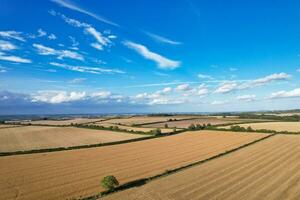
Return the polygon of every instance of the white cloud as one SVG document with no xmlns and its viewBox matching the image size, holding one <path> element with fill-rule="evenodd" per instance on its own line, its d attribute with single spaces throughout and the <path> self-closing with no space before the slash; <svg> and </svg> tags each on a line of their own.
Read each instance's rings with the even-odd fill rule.
<svg viewBox="0 0 300 200">
<path fill-rule="evenodd" d="M 262 78 L 251 80 L 243 81 L 245 80 L 239 81 L 242 82 L 242 83 L 238 85 L 235 81 L 224 82 L 216 89 L 215 93 L 228 93 L 237 90 L 243 90 L 260 86 L 263 86 L 269 84 L 273 82 L 287 80 L 292 76 L 288 74 L 281 72 L 283 73 L 276 73 L 266 76 Z"/>
<path fill-rule="evenodd" d="M 124 44 L 126 46 L 129 48 L 134 50 L 145 58 L 153 61 L 157 63 L 158 67 L 162 69 L 174 69 L 180 66 L 180 62 L 178 61 L 171 60 L 158 54 L 151 51 L 145 46 L 143 46 L 143 45 L 128 41 L 125 41 Z"/>
<path fill-rule="evenodd" d="M 94 13 L 84 9 L 74 3 L 69 0 L 53 0 L 51 1 L 63 7 L 65 7 L 72 10 L 85 14 L 94 18 L 98 20 L 99 21 L 115 26 L 119 26 L 119 25 L 113 22 L 98 15 Z M 53 12 L 52 10 L 51 12 Z"/>
<path fill-rule="evenodd" d="M 205 79 L 213 79 L 210 75 L 202 74 L 198 74 L 198 78 Z"/>
<path fill-rule="evenodd" d="M 224 101 L 220 101 L 214 100 L 216 101 L 211 102 L 211 105 L 221 105 L 227 103 Z"/>
<path fill-rule="evenodd" d="M 13 31 L 0 31 L 0 36 L 6 38 L 11 39 L 15 39 L 23 42 L 26 40 L 21 36 L 22 34 L 21 32 Z"/>
<path fill-rule="evenodd" d="M 197 94 L 200 96 L 204 96 L 208 94 L 209 92 L 207 86 L 205 84 L 201 84 L 198 88 Z"/>
<path fill-rule="evenodd" d="M 179 42 L 163 37 L 149 32 L 144 31 L 146 32 L 144 33 L 153 39 L 159 42 L 173 45 L 179 45 L 183 43 Z"/>
<path fill-rule="evenodd" d="M 252 84 L 250 85 L 257 86 L 264 85 L 269 83 L 273 81 L 280 80 L 286 80 L 290 78 L 292 76 L 288 74 L 281 72 L 283 73 L 277 73 L 269 75 L 259 79 L 256 79 L 250 82 Z"/>
<path fill-rule="evenodd" d="M 81 22 L 77 20 L 69 18 L 64 15 L 59 14 L 65 22 L 72 26 L 79 28 L 83 28 L 84 29 L 84 33 L 87 34 L 91 35 L 96 41 L 96 42 L 89 44 L 93 47 L 99 50 L 103 50 L 104 45 L 105 46 L 108 46 L 112 44 L 112 42 L 109 37 L 104 36 L 101 32 L 98 31 L 93 27 L 89 24 Z"/>
<path fill-rule="evenodd" d="M 33 62 L 29 59 L 22 58 L 17 56 L 7 55 L 2 52 L 0 52 L 0 60 L 9 61 L 19 63 L 30 63 Z"/>
<path fill-rule="evenodd" d="M 177 91 L 184 91 L 184 92 L 192 90 L 192 89 L 189 84 L 180 84 L 182 85 L 178 85 L 176 88 Z"/>
<path fill-rule="evenodd" d="M 53 40 L 57 39 L 57 38 L 54 34 L 50 34 L 48 37 L 48 39 Z"/>
<path fill-rule="evenodd" d="M 16 46 L 10 42 L 8 41 L 0 40 L 0 50 L 4 51 L 8 51 L 17 49 L 17 46 Z"/>
<path fill-rule="evenodd" d="M 4 73 L 7 72 L 7 68 L 5 67 L 0 66 L 0 73 Z"/>
<path fill-rule="evenodd" d="M 231 68 L 233 67 L 229 68 L 229 71 L 233 71 L 231 72 L 236 71 L 239 69 L 235 68 Z"/>
<path fill-rule="evenodd" d="M 41 29 L 42 28 L 38 29 L 37 33 L 38 32 L 37 38 L 38 37 L 43 37 L 47 35 L 47 33 L 43 30 Z"/>
<path fill-rule="evenodd" d="M 60 67 L 65 69 L 75 71 L 84 73 L 101 74 L 123 74 L 126 73 L 122 71 L 117 69 L 108 69 L 95 67 L 79 66 L 72 66 L 64 64 L 56 63 L 54 62 L 49 63 L 54 66 Z"/>
<path fill-rule="evenodd" d="M 65 91 L 40 91 L 36 94 L 32 95 L 32 102 L 42 102 L 46 103 L 57 104 L 67 102 L 82 100 L 86 97 L 86 93 L 84 92 L 71 92 L 69 93 Z"/>
<path fill-rule="evenodd" d="M 256 100 L 256 95 L 240 95 L 242 96 L 237 96 L 237 100 L 246 101 L 248 102 Z"/>
<path fill-rule="evenodd" d="M 236 89 L 238 85 L 236 84 L 238 83 L 232 82 L 227 82 L 223 83 L 216 89 L 214 93 L 228 93 Z"/>
<path fill-rule="evenodd" d="M 76 39 L 75 37 L 69 36 L 69 38 L 71 41 L 73 47 L 75 47 L 79 45 L 79 43 Z"/>
<path fill-rule="evenodd" d="M 156 98 L 158 99 L 154 99 L 147 103 L 149 105 L 171 105 L 182 104 L 186 102 L 186 100 L 178 100 L 170 99 L 160 98 Z"/>
<path fill-rule="evenodd" d="M 277 92 L 271 94 L 271 98 L 289 98 L 296 97 L 300 97 L 300 88 L 296 88 L 296 89 L 289 91 L 283 91 L 285 90 Z"/>
<path fill-rule="evenodd" d="M 101 92 L 96 92 L 91 95 L 91 97 L 97 98 L 100 99 L 106 99 L 111 97 L 112 95 L 113 94 L 109 91 L 99 91 Z"/>
<path fill-rule="evenodd" d="M 79 60 L 84 60 L 84 57 L 76 52 L 67 50 L 56 50 L 52 48 L 44 46 L 45 45 L 37 44 L 33 44 L 33 46 L 37 49 L 39 54 L 42 55 L 53 55 L 57 56 L 58 59 L 69 58 Z"/>
<path fill-rule="evenodd" d="M 84 82 L 86 79 L 87 78 L 74 78 L 76 79 L 71 79 L 73 80 L 69 81 L 69 83 L 74 84 L 76 84 Z"/>
</svg>

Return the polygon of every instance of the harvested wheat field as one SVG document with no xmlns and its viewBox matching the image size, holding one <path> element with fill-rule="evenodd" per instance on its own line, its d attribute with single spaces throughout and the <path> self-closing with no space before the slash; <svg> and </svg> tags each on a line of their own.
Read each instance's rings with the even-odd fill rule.
<svg viewBox="0 0 300 200">
<path fill-rule="evenodd" d="M 6 128 L 0 129 L 0 152 L 25 151 L 23 150 L 42 149 L 48 148 L 63 147 L 76 146 L 90 144 L 102 143 L 125 140 L 141 137 L 145 137 L 143 135 L 122 133 L 118 132 L 107 131 L 101 130 L 94 130 L 81 128 L 69 127 L 58 127 L 36 126 L 21 126 L 23 127 Z"/>
<path fill-rule="evenodd" d="M 155 129 L 155 128 L 139 127 L 126 126 L 122 125 L 118 125 L 110 123 L 104 122 L 95 122 L 97 123 L 92 123 L 93 125 L 97 125 L 105 127 L 109 128 L 107 127 L 116 126 L 120 128 L 118 129 L 124 129 L 128 131 L 135 131 L 150 132 L 150 131 Z M 161 132 L 164 133 L 168 133 L 173 132 L 173 129 L 169 128 L 161 128 Z"/>
<path fill-rule="evenodd" d="M 5 128 L 9 128 L 21 126 L 19 125 L 5 124 L 0 124 L 0 129 Z"/>
<path fill-rule="evenodd" d="M 237 123 L 243 121 L 242 119 L 237 119 L 233 118 L 227 119 L 223 119 L 211 117 L 205 117 L 207 118 L 201 117 L 203 118 L 195 119 L 190 119 L 179 121 L 175 121 L 159 123 L 151 124 L 147 125 L 143 125 L 143 127 L 150 127 L 161 128 L 165 127 L 165 123 L 166 124 L 171 128 L 173 127 L 180 128 L 186 128 L 192 124 L 206 124 L 210 123 L 212 125 L 224 124 Z M 248 119 L 247 121 L 249 121 Z"/>
<path fill-rule="evenodd" d="M 71 125 L 72 123 L 75 124 L 82 124 L 94 122 L 104 120 L 104 118 L 73 118 L 75 119 L 59 120 L 40 120 L 25 122 L 23 122 L 23 124 L 27 124 L 29 123 L 39 125 Z"/>
<path fill-rule="evenodd" d="M 246 128 L 250 126 L 252 128 L 256 130 L 260 129 L 264 129 L 278 131 L 298 132 L 300 132 L 300 122 L 265 122 L 263 123 L 253 123 L 239 124 L 239 126 L 244 127 Z M 231 128 L 229 127 L 224 127 L 227 128 Z"/>
<path fill-rule="evenodd" d="M 205 159 L 225 151 L 266 136 L 268 134 L 250 133 L 252 134 L 212 131 L 200 131 L 196 132 L 188 132 L 171 136 L 124 144 L 94 148 L 68 151 L 4 157 L 0 157 L 0 199 L 6 200 L 19 198 L 17 199 L 21 200 L 41 199 L 45 200 L 74 198 L 82 196 L 94 195 L 103 190 L 100 185 L 100 180 L 107 175 L 112 175 L 116 176 L 121 184 L 134 180 L 155 175 L 164 172 L 168 169 L 172 169 Z"/>
<path fill-rule="evenodd" d="M 291 199 L 295 200 L 300 199 L 300 137 L 292 135 L 277 135 L 268 139 L 225 156 L 188 169 L 180 172 L 151 182 L 143 186 L 116 193 L 106 197 L 105 200 L 114 199 L 130 200 L 145 199 L 166 200 L 164 199 L 180 200 L 195 199 L 199 200 L 214 199 L 230 200 L 243 199 L 251 200 L 264 199 Z"/>
<path fill-rule="evenodd" d="M 173 120 L 175 119 L 179 120 L 182 119 L 186 119 L 197 118 L 197 116 L 160 116 L 156 117 L 158 116 L 151 117 L 153 116 L 133 116 L 135 117 L 121 118 L 111 119 L 106 121 L 106 122 L 111 123 L 118 124 L 118 123 L 126 125 L 130 125 L 128 126 L 135 124 L 135 125 L 149 123 L 162 122 L 167 121 L 171 119 Z"/>
</svg>

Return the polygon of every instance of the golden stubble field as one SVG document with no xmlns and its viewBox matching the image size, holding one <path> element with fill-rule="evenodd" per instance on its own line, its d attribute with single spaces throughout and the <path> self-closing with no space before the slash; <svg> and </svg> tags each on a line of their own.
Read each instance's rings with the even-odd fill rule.
<svg viewBox="0 0 300 200">
<path fill-rule="evenodd" d="M 266 134 L 253 133 L 249 134 L 233 132 L 198 131 L 194 132 L 188 132 L 176 135 L 137 142 L 103 147 L 59 152 L 3 157 L 0 158 L 0 199 L 6 200 L 15 199 L 23 200 L 40 199 L 46 200 L 74 198 L 82 196 L 86 196 L 93 195 L 103 190 L 100 185 L 101 179 L 107 175 L 115 175 L 122 184 L 130 181 L 155 175 L 164 172 L 168 169 L 172 169 L 205 159 L 230 149 L 235 148 L 252 141 L 266 136 Z"/>
<path fill-rule="evenodd" d="M 120 123 L 125 125 L 130 126 L 134 124 L 139 125 L 137 124 L 151 123 L 158 122 L 167 121 L 170 119 L 174 120 L 175 119 L 179 120 L 182 119 L 187 119 L 201 117 L 199 116 L 183 116 L 178 115 L 174 116 L 137 116 L 126 118 L 119 118 L 107 120 L 106 122 L 116 124 Z"/>
<path fill-rule="evenodd" d="M 0 129 L 0 152 L 23 151 L 23 150 L 42 149 L 48 148 L 63 147 L 76 146 L 90 144 L 102 143 L 125 140 L 142 137 L 144 137 L 143 135 L 122 133 L 102 130 L 96 130 L 80 128 L 70 127 L 58 127 L 36 126 L 21 126 L 17 127 L 9 128 L 4 128 Z"/>
<path fill-rule="evenodd" d="M 299 132 L 300 132 L 300 122 L 266 122 L 264 123 L 253 123 L 241 124 L 238 126 L 244 127 L 246 128 L 250 126 L 252 128 L 256 130 L 261 129 L 265 129 L 279 131 Z"/>
<path fill-rule="evenodd" d="M 148 132 L 152 130 L 155 130 L 156 128 L 139 127 L 126 126 L 122 125 L 118 125 L 106 122 L 95 122 L 97 123 L 92 123 L 92 125 L 96 125 L 105 127 L 109 128 L 107 127 L 116 126 L 120 128 L 120 129 L 124 129 L 128 131 L 132 131 L 130 130 L 137 131 Z M 173 132 L 173 129 L 171 128 L 161 128 L 161 132 L 164 133 L 168 133 Z"/>
<path fill-rule="evenodd" d="M 166 199 L 179 200 L 202 200 L 211 199 L 234 200 L 240 199 L 255 200 L 261 199 L 284 200 L 296 200 L 300 199 L 300 137 L 292 135 L 277 135 L 265 140 L 228 155 L 188 169 L 180 172 L 151 182 L 143 186 L 116 193 L 106 197 L 105 200 L 134 200 L 155 199 L 162 200 Z"/>
<path fill-rule="evenodd" d="M 226 119 L 226 118 L 208 117 L 202 117 L 198 119 L 190 119 L 179 121 L 172 121 L 160 123 L 151 124 L 147 125 L 143 125 L 143 127 L 150 127 L 161 128 L 165 127 L 165 123 L 166 124 L 171 128 L 173 127 L 180 128 L 187 128 L 192 124 L 197 125 L 195 124 L 199 124 L 201 125 L 210 123 L 212 125 L 225 124 L 236 123 L 244 121 L 243 119 L 231 118 Z"/>
<path fill-rule="evenodd" d="M 59 120 L 38 120 L 26 122 L 23 122 L 23 124 L 27 124 L 29 123 L 39 125 L 61 125 L 59 126 L 66 125 L 76 124 L 89 123 L 104 120 L 104 118 L 73 118 L 75 119 Z"/>
</svg>

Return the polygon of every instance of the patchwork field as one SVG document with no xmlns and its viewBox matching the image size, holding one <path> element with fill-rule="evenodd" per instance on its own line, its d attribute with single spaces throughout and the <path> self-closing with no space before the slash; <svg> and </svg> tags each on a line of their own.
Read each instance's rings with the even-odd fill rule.
<svg viewBox="0 0 300 200">
<path fill-rule="evenodd" d="M 228 200 L 245 199 L 249 200 L 266 199 L 282 199 L 295 200 L 300 199 L 300 173 L 299 169 L 300 165 L 300 137 L 291 135 L 277 135 L 268 139 L 228 155 L 188 169 L 172 175 L 154 181 L 141 187 L 136 188 L 113 194 L 105 198 L 105 200 L 116 199 L 128 200 L 149 199 L 196 200 L 217 199 Z"/>
<path fill-rule="evenodd" d="M 38 149 L 61 147 L 76 146 L 90 144 L 102 143 L 125 140 L 141 137 L 145 137 L 143 135 L 131 134 L 117 132 L 98 130 L 85 129 L 81 128 L 67 127 L 58 127 L 36 126 L 21 126 L 23 127 L 6 128 L 0 129 L 0 152 L 6 152 L 27 150 Z"/>
<path fill-rule="evenodd" d="M 241 124 L 238 126 L 244 127 L 246 128 L 250 126 L 252 128 L 256 130 L 261 129 L 265 129 L 279 131 L 299 132 L 300 132 L 300 122 L 265 122 L 263 123 L 253 123 Z M 229 127 L 224 127 L 227 128 L 231 128 Z"/>
<path fill-rule="evenodd" d="M 201 132 L 188 132 L 176 135 L 137 142 L 104 147 L 47 153 L 25 155 L 4 157 L 0 157 L 0 189 L 1 193 L 0 198 L 4 200 L 15 199 L 29 200 L 34 199 L 52 200 L 55 199 L 64 199 L 76 197 L 93 195 L 101 191 L 100 181 L 104 176 L 112 174 L 116 176 L 121 184 L 134 180 L 155 175 L 164 172 L 168 169 L 172 169 L 192 163 L 196 161 L 202 160 L 266 136 L 266 134 L 253 133 L 249 134 L 233 132 L 199 131 Z M 220 164 L 220 168 L 224 167 Z"/>
<path fill-rule="evenodd" d="M 158 122 L 167 121 L 171 119 L 173 120 L 175 119 L 179 120 L 182 119 L 186 119 L 195 118 L 198 116 L 181 116 L 177 115 L 179 116 L 166 116 L 158 117 L 138 116 L 131 117 L 127 118 L 123 118 L 107 120 L 106 122 L 110 123 L 114 123 L 116 124 L 121 123 L 119 124 L 129 125 L 129 126 L 134 124 L 139 125 L 137 124 L 151 123 Z"/>
<path fill-rule="evenodd" d="M 118 125 L 110 123 L 104 122 L 95 122 L 97 123 L 92 123 L 90 124 L 97 125 L 105 127 L 117 126 L 121 129 L 124 129 L 128 131 L 135 131 L 150 132 L 150 131 L 155 129 L 155 128 L 139 127 L 126 126 L 122 125 Z M 169 128 L 161 128 L 161 132 L 164 133 L 168 133 L 173 132 L 173 129 Z"/>
<path fill-rule="evenodd" d="M 228 119 L 211 117 L 205 117 L 207 118 L 201 117 L 203 118 L 187 120 L 179 121 L 171 121 L 162 123 L 158 123 L 146 125 L 143 125 L 143 127 L 150 127 L 161 128 L 165 127 L 165 123 L 166 124 L 171 128 L 173 127 L 180 128 L 186 128 L 192 124 L 206 124 L 210 123 L 211 125 L 226 124 L 234 123 L 243 121 L 245 120 L 233 118 Z"/>
<path fill-rule="evenodd" d="M 28 123 L 40 125 L 71 125 L 72 123 L 75 124 L 89 123 L 97 121 L 103 120 L 103 118 L 74 118 L 76 119 L 60 120 L 35 120 L 37 121 L 24 122 L 24 124 L 28 124 Z"/>
</svg>

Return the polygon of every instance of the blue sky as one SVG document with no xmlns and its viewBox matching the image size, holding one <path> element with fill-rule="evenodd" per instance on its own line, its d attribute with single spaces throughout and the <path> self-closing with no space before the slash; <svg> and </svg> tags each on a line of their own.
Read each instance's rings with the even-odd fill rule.
<svg viewBox="0 0 300 200">
<path fill-rule="evenodd" d="M 86 1 L 72 0 L 46 0 L 42 1 L 24 0 L 0 0 L 0 114 L 69 113 L 106 113 L 129 112 L 211 112 L 285 109 L 299 108 L 300 88 L 299 84 L 300 70 L 300 3 L 296 1 L 198 1 L 194 0 L 156 1 L 132 0 L 133 1 L 95 0 Z"/>
</svg>

